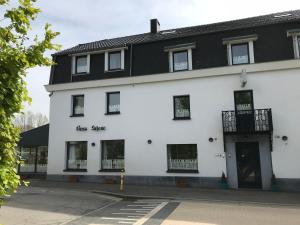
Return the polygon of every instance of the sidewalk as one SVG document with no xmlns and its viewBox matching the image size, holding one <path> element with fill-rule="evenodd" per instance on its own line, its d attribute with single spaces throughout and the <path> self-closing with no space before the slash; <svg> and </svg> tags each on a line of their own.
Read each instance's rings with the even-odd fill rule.
<svg viewBox="0 0 300 225">
<path fill-rule="evenodd" d="M 228 190 L 212 189 L 190 188 L 183 188 L 164 186 L 151 186 L 125 185 L 125 191 L 119 191 L 119 185 L 88 183 L 79 183 L 57 182 L 42 180 L 31 180 L 30 185 L 34 187 L 45 187 L 69 189 L 78 189 L 101 194 L 105 194 L 123 198 L 165 198 L 177 200 L 186 200 L 223 202 L 246 203 L 285 205 L 292 205 L 300 207 L 300 192 L 276 192 L 256 190 Z"/>
</svg>

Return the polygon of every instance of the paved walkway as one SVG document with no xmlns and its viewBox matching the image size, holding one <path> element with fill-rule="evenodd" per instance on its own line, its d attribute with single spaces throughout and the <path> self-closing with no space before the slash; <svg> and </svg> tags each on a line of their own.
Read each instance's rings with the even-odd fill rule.
<svg viewBox="0 0 300 225">
<path fill-rule="evenodd" d="M 148 186 L 126 185 L 124 191 L 120 191 L 118 185 L 87 183 L 78 183 L 56 182 L 41 180 L 32 180 L 30 184 L 34 187 L 56 187 L 72 189 L 77 189 L 100 193 L 105 194 L 109 194 L 118 197 L 134 197 L 143 198 L 147 197 L 160 198 L 167 198 L 181 200 L 195 200 L 221 202 L 257 203 L 261 204 L 292 205 L 300 207 L 300 192 L 276 192 L 256 190 L 226 190 L 212 189 L 190 188 L 181 188 L 165 186 Z"/>
<path fill-rule="evenodd" d="M 300 224 L 300 208 L 276 206 L 274 207 L 250 205 L 236 204 L 191 202 L 182 202 L 168 218 L 163 221 L 162 225 L 296 225 Z"/>
</svg>

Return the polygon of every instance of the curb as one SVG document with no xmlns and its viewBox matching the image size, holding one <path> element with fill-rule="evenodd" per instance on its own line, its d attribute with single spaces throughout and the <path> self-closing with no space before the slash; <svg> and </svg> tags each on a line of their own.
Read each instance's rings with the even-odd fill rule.
<svg viewBox="0 0 300 225">
<path fill-rule="evenodd" d="M 177 198 L 169 197 L 153 196 L 134 195 L 132 195 L 117 193 L 104 191 L 92 190 L 91 192 L 93 193 L 107 195 L 119 198 L 126 199 L 163 199 L 170 200 L 174 200 Z"/>
<path fill-rule="evenodd" d="M 288 204 L 272 202 L 266 202 L 246 201 L 230 200 L 226 200 L 203 198 L 183 198 L 177 197 L 179 198 L 172 197 L 152 196 L 146 195 L 148 196 L 138 195 L 131 195 L 112 192 L 93 190 L 91 190 L 92 193 L 101 194 L 128 200 L 143 199 L 160 199 L 176 201 L 198 201 L 208 203 L 225 203 L 243 205 L 250 205 L 267 206 L 272 207 L 276 206 L 287 207 L 292 207 L 299 208 L 300 206 L 299 204 Z"/>
</svg>

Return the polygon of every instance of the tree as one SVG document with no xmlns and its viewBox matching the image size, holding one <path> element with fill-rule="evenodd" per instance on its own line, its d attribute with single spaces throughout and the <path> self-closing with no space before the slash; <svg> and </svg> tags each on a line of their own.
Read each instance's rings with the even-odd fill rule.
<svg viewBox="0 0 300 225">
<path fill-rule="evenodd" d="M 44 125 L 48 123 L 48 119 L 47 116 L 46 116 L 41 113 L 34 113 L 30 111 L 25 111 L 27 112 L 23 112 L 17 115 L 13 122 L 15 127 L 18 128 L 19 128 L 20 132 L 28 131 L 28 130 Z"/>
<path fill-rule="evenodd" d="M 15 191 L 21 183 L 20 178 L 17 174 L 16 166 L 19 162 L 15 149 L 19 136 L 19 129 L 13 126 L 13 122 L 15 115 L 21 111 L 23 107 L 23 102 L 31 102 L 26 89 L 26 84 L 24 80 L 27 70 L 36 66 L 49 66 L 53 63 L 51 59 L 45 56 L 46 50 L 58 50 L 59 46 L 52 43 L 53 39 L 59 34 L 57 32 L 53 32 L 49 24 L 45 25 L 44 35 L 41 39 L 36 36 L 32 39 L 28 33 L 31 29 L 31 24 L 40 12 L 40 9 L 34 6 L 35 0 L 19 0 L 17 6 L 13 7 L 9 5 L 9 0 L 0 0 L 0 7 L 6 9 L 4 15 L 0 15 L 0 96 L 0 199 L 4 196 L 9 195 Z"/>
</svg>

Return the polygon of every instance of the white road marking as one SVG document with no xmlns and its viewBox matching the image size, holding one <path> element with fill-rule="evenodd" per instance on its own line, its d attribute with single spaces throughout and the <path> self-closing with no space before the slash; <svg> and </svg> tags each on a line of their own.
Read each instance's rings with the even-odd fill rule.
<svg viewBox="0 0 300 225">
<path fill-rule="evenodd" d="M 129 213 L 125 212 L 120 212 L 116 213 L 112 213 L 112 214 L 119 215 L 134 215 L 143 216 L 147 214 L 148 213 L 142 213 L 128 212 Z"/>
<path fill-rule="evenodd" d="M 133 224 L 136 225 L 141 225 L 145 223 L 147 221 L 155 214 L 168 204 L 168 202 L 162 202 L 162 203 L 147 214 L 147 215 L 140 219 L 135 223 Z"/>
<path fill-rule="evenodd" d="M 155 207 L 159 205 L 160 204 L 154 204 L 156 205 L 151 204 L 153 205 L 147 204 L 143 204 L 145 205 L 126 205 L 129 207 L 147 207 L 145 206 L 149 207 L 147 206 L 151 207 Z"/>
<path fill-rule="evenodd" d="M 138 209 L 126 208 L 122 208 L 119 210 L 126 210 L 124 211 L 128 210 L 132 210 L 137 211 L 137 210 L 142 211 L 140 210 L 146 211 L 150 211 L 147 209 L 140 209 L 142 208 Z"/>
<path fill-rule="evenodd" d="M 66 221 L 58 225 L 65 225 L 69 223 L 79 219 L 86 216 L 91 214 L 97 211 L 103 210 L 104 209 L 119 202 L 120 201 L 116 201 L 109 203 L 97 209 L 91 211 L 85 214 L 78 216 L 77 217 Z"/>
<path fill-rule="evenodd" d="M 115 217 L 101 217 L 101 219 L 108 220 L 118 220 L 122 221 L 123 220 L 135 221 L 138 219 L 129 218 Z"/>
</svg>

